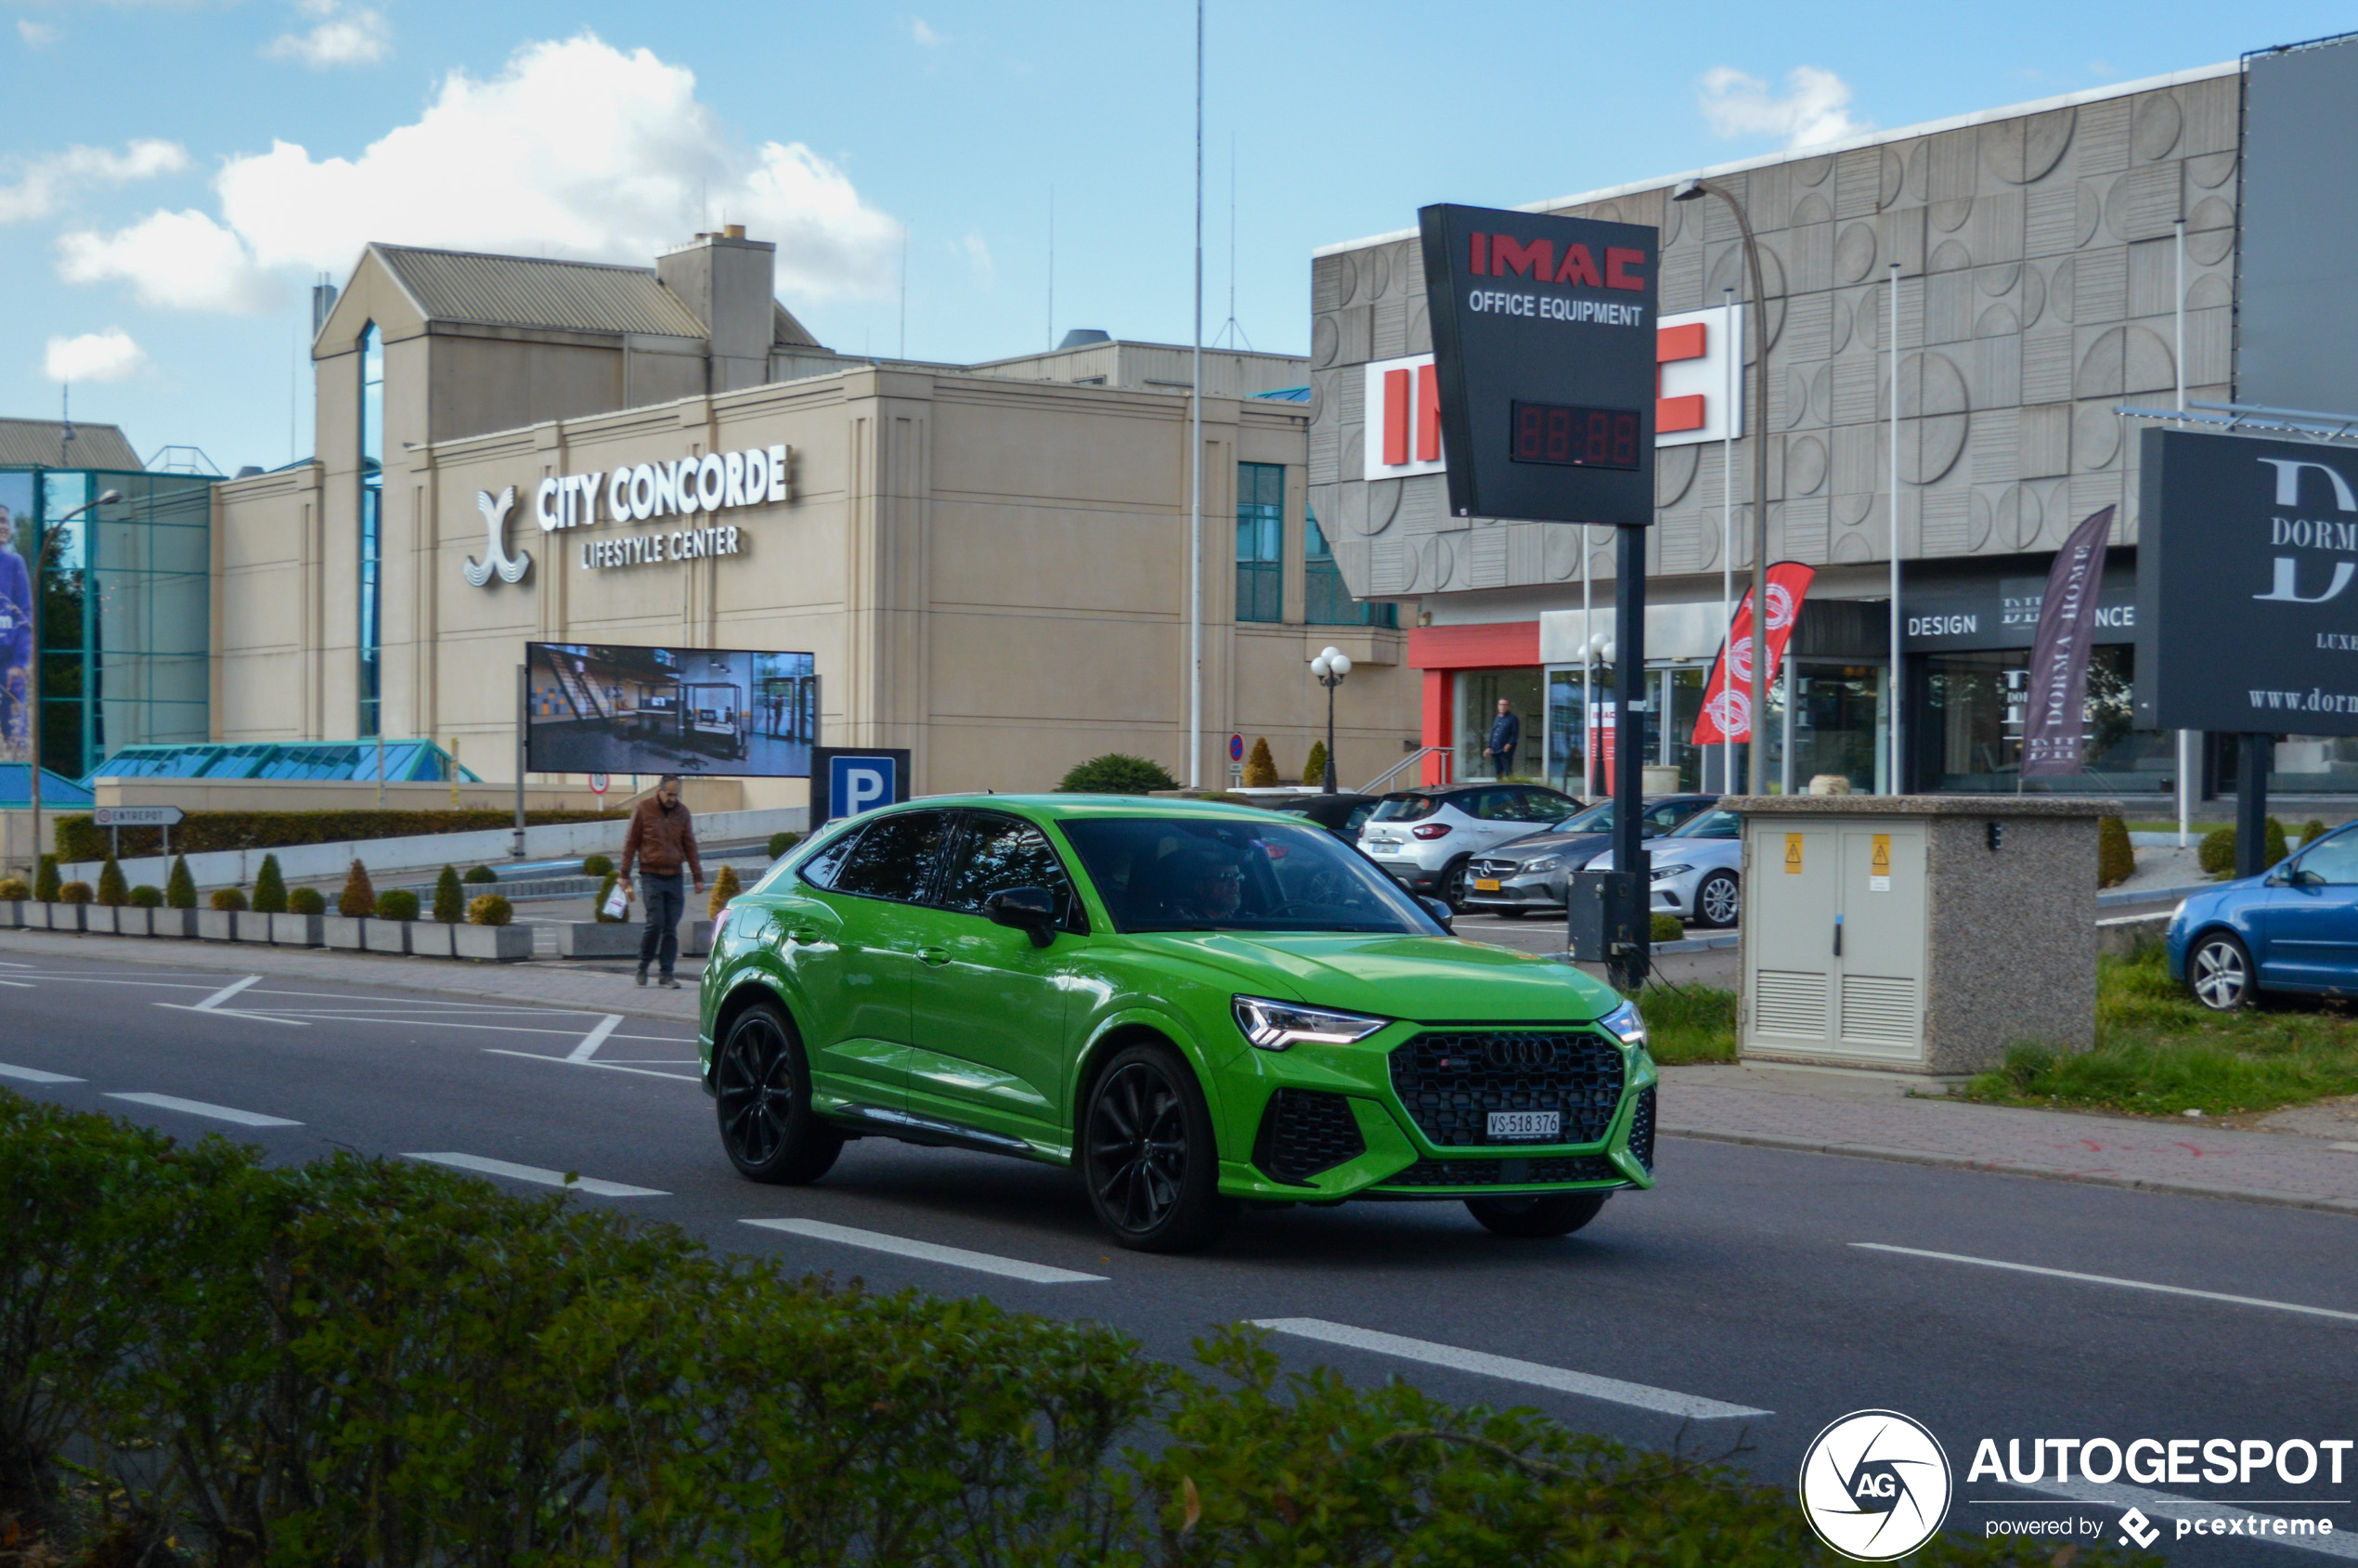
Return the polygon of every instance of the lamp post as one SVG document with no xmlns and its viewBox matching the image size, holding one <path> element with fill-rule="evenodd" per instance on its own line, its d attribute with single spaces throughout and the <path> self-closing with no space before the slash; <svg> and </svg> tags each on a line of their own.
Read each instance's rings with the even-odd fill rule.
<svg viewBox="0 0 2358 1568">
<path fill-rule="evenodd" d="M 1353 666 L 1349 656 L 1329 644 L 1310 662 L 1312 673 L 1326 690 L 1328 701 L 1327 739 L 1322 793 L 1332 795 L 1338 792 L 1334 712 L 1335 690 L 1348 675 Z"/>
<path fill-rule="evenodd" d="M 33 863 L 37 875 L 42 853 L 42 777 L 44 763 L 42 753 L 42 581 L 45 574 L 64 538 L 64 527 L 97 507 L 121 503 L 124 498 L 120 491 L 109 488 L 89 502 L 68 512 L 44 530 L 41 545 L 34 554 L 32 572 L 31 640 L 31 667 L 28 672 L 29 724 L 29 788 L 32 817 Z"/>
<path fill-rule="evenodd" d="M 1767 610 L 1768 367 L 1768 338 L 1764 279 L 1756 242 L 1742 203 L 1726 188 L 1712 181 L 1688 178 L 1674 188 L 1673 201 L 1689 201 L 1708 194 L 1726 201 L 1738 223 L 1753 289 L 1756 388 L 1747 425 L 1755 457 L 1753 580 L 1751 591 L 1753 609 L 1749 787 L 1753 795 L 1766 794 Z"/>
</svg>

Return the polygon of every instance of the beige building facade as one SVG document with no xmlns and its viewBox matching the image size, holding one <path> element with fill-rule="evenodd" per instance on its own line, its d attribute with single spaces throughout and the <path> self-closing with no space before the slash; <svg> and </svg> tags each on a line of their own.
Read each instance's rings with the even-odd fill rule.
<svg viewBox="0 0 2358 1568">
<path fill-rule="evenodd" d="M 701 237 L 648 270 L 371 246 L 339 295 L 317 314 L 317 457 L 220 486 L 214 533 L 213 738 L 226 742 L 411 737 L 437 740 L 486 780 L 516 777 L 517 670 L 531 641 L 811 652 L 821 682 L 821 745 L 910 747 L 915 791 L 1050 788 L 1074 762 L 1111 750 L 1148 756 L 1185 782 L 1189 771 L 1190 416 L 1185 348 L 1102 341 L 991 365 L 964 367 L 849 358 L 826 351 L 771 297 L 771 247 L 733 233 Z M 1308 383 L 1302 359 L 1208 352 L 1203 410 L 1201 782 L 1225 780 L 1229 734 L 1269 738 L 1283 773 L 1298 773 L 1327 711 L 1307 661 L 1330 643 L 1355 660 L 1336 708 L 1342 782 L 1360 783 L 1398 762 L 1417 733 L 1416 692 L 1389 609 L 1352 602 L 1307 511 L 1308 403 L 1265 394 Z M 747 807 L 800 804 L 802 781 L 746 781 Z"/>
</svg>

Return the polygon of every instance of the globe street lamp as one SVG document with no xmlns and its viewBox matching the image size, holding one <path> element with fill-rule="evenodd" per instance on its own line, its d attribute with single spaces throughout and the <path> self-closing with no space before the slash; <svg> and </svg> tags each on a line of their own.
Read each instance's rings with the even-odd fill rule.
<svg viewBox="0 0 2358 1568">
<path fill-rule="evenodd" d="M 122 503 L 124 498 L 119 490 L 105 489 L 93 500 L 64 514 L 45 530 L 32 564 L 31 666 L 27 678 L 31 712 L 29 729 L 29 785 L 32 818 L 33 862 L 37 875 L 42 853 L 42 586 L 44 576 L 65 538 L 64 527 L 97 507 Z"/>
<path fill-rule="evenodd" d="M 1326 688 L 1328 702 L 1327 740 L 1322 793 L 1332 794 L 1338 793 L 1334 710 L 1334 691 L 1351 672 L 1352 662 L 1346 654 L 1331 645 L 1323 649 L 1311 662 L 1311 670 L 1321 685 Z"/>
<path fill-rule="evenodd" d="M 1756 795 L 1766 794 L 1767 629 L 1768 366 L 1768 337 L 1764 281 L 1757 244 L 1742 203 L 1725 188 L 1712 181 L 1690 178 L 1678 184 L 1671 200 L 1688 202 L 1708 194 L 1727 201 L 1739 227 L 1751 280 L 1754 305 L 1752 341 L 1755 344 L 1756 388 L 1748 421 L 1755 459 L 1752 617 L 1750 792 Z M 1733 540 L 1723 542 L 1732 551 Z M 1732 790 L 1732 781 L 1723 781 Z"/>
</svg>

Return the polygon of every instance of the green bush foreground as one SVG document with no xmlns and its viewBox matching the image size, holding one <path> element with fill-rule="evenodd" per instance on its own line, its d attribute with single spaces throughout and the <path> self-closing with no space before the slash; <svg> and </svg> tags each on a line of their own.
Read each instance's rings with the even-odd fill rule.
<svg viewBox="0 0 2358 1568">
<path fill-rule="evenodd" d="M 1199 1346 L 1209 1377 L 1154 1363 L 1114 1329 L 788 1276 L 775 1262 L 715 1257 L 680 1231 L 551 1199 L 525 1200 L 441 1170 L 340 1154 L 301 1168 L 265 1168 L 259 1151 L 214 1139 L 183 1147 L 150 1131 L 0 1093 L 0 1512 L 28 1527 L 43 1562 L 253 1564 L 1419 1564 L 1828 1563 L 1783 1487 L 1758 1487 L 1708 1463 L 1626 1449 L 1524 1412 L 1445 1406 L 1403 1384 L 1355 1391 L 1330 1371 L 1288 1377 L 1249 1330 L 1227 1329 Z M 2054 1558 L 2028 1544 L 1940 1539 L 1918 1562 L 2033 1565 Z"/>
</svg>

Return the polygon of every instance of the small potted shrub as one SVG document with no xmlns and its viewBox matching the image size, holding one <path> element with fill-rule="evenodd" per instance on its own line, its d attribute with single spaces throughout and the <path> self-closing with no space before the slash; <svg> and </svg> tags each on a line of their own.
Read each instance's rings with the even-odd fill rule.
<svg viewBox="0 0 2358 1568">
<path fill-rule="evenodd" d="M 465 896 L 460 877 L 454 866 L 445 865 L 439 874 L 434 889 L 432 916 L 434 921 L 446 926 L 456 926 L 463 920 L 465 910 Z"/>
<path fill-rule="evenodd" d="M 611 858 L 602 854 L 593 854 L 585 858 L 582 866 L 582 875 L 587 877 L 605 877 L 615 871 L 615 863 Z"/>
<path fill-rule="evenodd" d="M 15 929 L 23 924 L 23 905 L 31 901 L 32 886 L 21 877 L 0 876 L 0 929 Z"/>
<path fill-rule="evenodd" d="M 206 941 L 235 941 L 238 938 L 238 920 L 240 914 L 248 910 L 248 901 L 244 891 L 234 887 L 215 888 L 206 896 L 206 907 L 198 913 L 198 935 Z"/>
<path fill-rule="evenodd" d="M 802 835 L 790 831 L 783 831 L 771 836 L 768 844 L 768 852 L 771 859 L 774 860 L 783 856 L 801 841 Z"/>
<path fill-rule="evenodd" d="M 63 884 L 60 892 L 60 901 L 69 905 L 88 906 L 93 903 L 95 895 L 92 885 L 77 880 Z"/>
<path fill-rule="evenodd" d="M 379 895 L 375 914 L 378 919 L 403 922 L 414 922 L 420 917 L 421 901 L 413 890 L 403 888 L 387 889 Z"/>
<path fill-rule="evenodd" d="M 496 892 L 477 895 L 468 905 L 468 924 L 453 928 L 454 949 L 457 957 L 509 963 L 532 956 L 532 934 L 529 928 L 513 926 L 511 901 Z"/>
<path fill-rule="evenodd" d="M 151 929 L 154 935 L 184 940 L 194 939 L 198 934 L 199 904 L 198 890 L 185 856 L 175 856 L 162 892 L 162 906 L 151 918 Z"/>
<path fill-rule="evenodd" d="M 499 879 L 497 874 L 487 865 L 477 864 L 466 872 L 462 879 L 466 884 L 475 886 L 495 886 Z"/>
<path fill-rule="evenodd" d="M 721 910 L 744 890 L 734 867 L 724 863 L 719 870 L 708 894 L 707 919 L 717 919 Z"/>
<path fill-rule="evenodd" d="M 158 926 L 178 913 L 162 910 L 163 897 L 162 890 L 149 884 L 131 888 L 124 907 L 117 912 L 118 930 L 127 934 L 148 936 L 158 934 Z"/>
<path fill-rule="evenodd" d="M 252 899 L 252 908 L 254 913 L 265 914 L 286 914 L 288 892 L 281 869 L 275 854 L 266 854 L 256 875 Z"/>
<path fill-rule="evenodd" d="M 327 912 L 327 903 L 323 894 L 312 887 L 291 889 L 288 895 L 288 913 L 298 914 L 324 916 Z"/>
<path fill-rule="evenodd" d="M 43 854 L 40 858 L 33 886 L 32 896 L 34 901 L 45 903 L 60 902 L 61 876 L 59 873 L 58 856 Z"/>
<path fill-rule="evenodd" d="M 104 861 L 97 887 L 96 903 L 110 908 L 119 908 L 127 903 L 129 891 L 127 882 L 115 857 L 110 854 Z"/>
<path fill-rule="evenodd" d="M 256 885 L 255 901 L 257 917 L 267 921 L 273 945 L 317 947 L 324 944 L 325 897 L 313 888 L 287 889 L 275 857 L 266 857 Z M 264 913 L 262 906 L 266 883 L 276 885 L 269 889 L 279 909 Z"/>
<path fill-rule="evenodd" d="M 236 913 L 248 911 L 249 905 L 247 898 L 241 889 L 234 888 L 225 888 L 214 890 L 209 897 L 209 907 L 212 911 L 225 913 Z"/>
<path fill-rule="evenodd" d="M 345 884 L 333 901 L 333 912 L 323 919 L 322 937 L 326 947 L 345 951 L 369 951 L 370 917 L 375 912 L 376 895 L 363 863 L 356 858 L 351 863 Z M 406 952 L 406 945 L 393 951 Z"/>
</svg>

